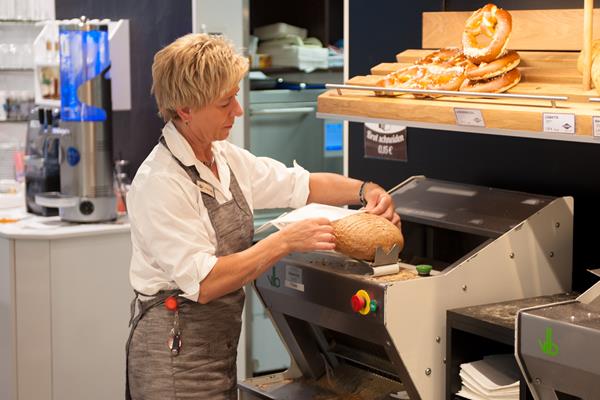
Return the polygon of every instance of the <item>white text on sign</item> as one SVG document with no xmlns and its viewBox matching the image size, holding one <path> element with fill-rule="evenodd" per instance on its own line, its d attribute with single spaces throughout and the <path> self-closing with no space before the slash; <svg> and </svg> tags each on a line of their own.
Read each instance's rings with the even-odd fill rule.
<svg viewBox="0 0 600 400">
<path fill-rule="evenodd" d="M 365 123 L 364 130 L 365 158 L 377 158 L 398 161 L 406 161 L 406 127 L 397 125 L 378 123 Z"/>
</svg>

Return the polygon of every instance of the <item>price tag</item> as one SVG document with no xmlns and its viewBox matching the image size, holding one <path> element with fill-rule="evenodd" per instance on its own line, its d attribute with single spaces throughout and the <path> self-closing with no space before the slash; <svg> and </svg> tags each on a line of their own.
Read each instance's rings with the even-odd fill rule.
<svg viewBox="0 0 600 400">
<path fill-rule="evenodd" d="M 566 133 L 575 134 L 575 114 L 551 113 L 543 113 L 543 131 L 550 133 Z"/>
<path fill-rule="evenodd" d="M 600 116 L 594 116 L 593 119 L 593 136 L 596 138 L 600 138 Z"/>
<path fill-rule="evenodd" d="M 460 108 L 454 108 L 455 117 L 457 125 L 468 126 L 485 127 L 485 123 L 482 115 L 481 110 L 476 109 Z"/>
<path fill-rule="evenodd" d="M 304 292 L 304 286 L 302 274 L 302 269 L 291 265 L 285 265 L 285 277 L 284 286 L 293 289 Z"/>
</svg>

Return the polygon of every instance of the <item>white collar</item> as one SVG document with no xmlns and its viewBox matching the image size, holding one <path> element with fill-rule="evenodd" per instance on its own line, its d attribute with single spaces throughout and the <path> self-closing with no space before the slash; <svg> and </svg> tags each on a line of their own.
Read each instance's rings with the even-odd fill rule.
<svg viewBox="0 0 600 400">
<path fill-rule="evenodd" d="M 177 129 L 171 120 L 163 128 L 162 132 L 169 149 L 173 155 L 185 166 L 195 166 L 201 178 L 211 184 L 224 194 L 229 192 L 230 176 L 230 170 L 222 148 L 219 142 L 211 142 L 212 150 L 218 170 L 220 181 L 213 174 L 208 167 L 197 159 L 190 144 Z"/>
</svg>

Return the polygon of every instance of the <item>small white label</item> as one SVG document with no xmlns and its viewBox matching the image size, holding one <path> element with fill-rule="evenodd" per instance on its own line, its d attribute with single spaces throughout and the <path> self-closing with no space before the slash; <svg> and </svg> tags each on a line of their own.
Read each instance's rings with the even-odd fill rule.
<svg viewBox="0 0 600 400">
<path fill-rule="evenodd" d="M 485 123 L 482 115 L 481 110 L 476 109 L 460 108 L 454 108 L 455 117 L 457 125 L 466 126 L 485 127 Z"/>
<path fill-rule="evenodd" d="M 600 116 L 594 116 L 593 119 L 593 136 L 597 138 L 600 138 Z"/>
<path fill-rule="evenodd" d="M 543 113 L 543 131 L 550 133 L 566 133 L 575 134 L 575 114 L 551 113 Z"/>
<path fill-rule="evenodd" d="M 304 286 L 302 278 L 302 269 L 290 265 L 286 265 L 285 280 L 284 285 L 289 288 L 304 292 Z"/>
</svg>

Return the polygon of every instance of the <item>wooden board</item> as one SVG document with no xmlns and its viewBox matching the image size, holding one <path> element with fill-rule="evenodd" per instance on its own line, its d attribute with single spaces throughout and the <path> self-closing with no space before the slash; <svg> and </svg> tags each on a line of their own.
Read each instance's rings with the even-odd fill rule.
<svg viewBox="0 0 600 400">
<path fill-rule="evenodd" d="M 553 58 L 541 56 L 548 53 L 530 52 L 519 52 L 521 58 L 521 62 L 519 68 L 522 74 L 522 79 L 516 90 L 521 90 L 522 83 L 548 83 L 561 85 L 563 84 L 573 86 L 569 89 L 573 94 L 581 95 L 581 87 L 582 75 L 576 68 L 576 58 L 570 58 L 571 53 L 555 53 Z M 408 50 L 397 55 L 398 63 L 382 63 L 375 66 L 371 69 L 371 74 L 376 75 L 386 75 L 406 66 L 410 65 L 416 60 L 429 53 L 431 50 Z M 589 96 L 595 96 L 596 92 L 590 92 Z M 560 55 L 566 55 L 563 59 Z M 554 92 L 546 94 L 553 94 Z"/>
<path fill-rule="evenodd" d="M 564 9 L 562 10 L 509 10 L 512 16 L 512 31 L 508 47 L 517 50 L 580 51 L 583 45 L 583 9 Z M 472 12 L 425 12 L 423 15 L 422 48 L 433 49 L 445 47 L 460 47 L 462 34 L 465 22 Z M 600 37 L 600 24 L 595 22 L 593 33 L 594 38 Z M 594 21 L 600 21 L 600 9 L 594 9 Z"/>
<path fill-rule="evenodd" d="M 543 106 L 544 102 L 531 100 L 511 100 L 509 104 L 505 101 L 499 103 L 496 99 L 473 99 L 454 97 L 444 97 L 433 100 L 414 99 L 409 95 L 398 97 L 377 97 L 372 92 L 349 90 L 344 89 L 341 96 L 334 90 L 328 91 L 318 97 L 318 113 L 346 116 L 350 119 L 360 117 L 378 120 L 387 120 L 398 121 L 409 126 L 428 125 L 441 125 L 449 128 L 457 126 L 454 112 L 454 108 L 473 108 L 481 111 L 485 124 L 485 129 L 500 129 L 509 132 L 529 132 L 533 134 L 540 134 L 543 130 L 543 113 L 567 113 L 575 115 L 577 135 L 586 136 L 592 136 L 592 116 L 600 116 L 600 105 L 560 102 L 560 107 L 554 108 Z M 358 83 L 357 76 L 350 84 Z"/>
<path fill-rule="evenodd" d="M 522 82 L 506 93 L 526 94 L 531 95 L 569 96 L 569 102 L 574 103 L 578 103 L 589 104 L 588 98 L 597 96 L 594 89 L 587 92 L 582 92 L 580 83 L 576 84 L 550 83 L 547 82 L 535 83 Z M 350 79 L 346 84 L 361 86 L 375 86 L 377 82 L 381 79 L 382 75 L 369 75 L 367 76 L 357 76 Z M 538 101 L 534 102 L 527 100 L 524 104 L 542 104 L 545 106 L 551 105 L 547 100 L 540 103 Z M 507 100 L 494 99 L 496 100 L 489 100 L 499 104 L 506 103 Z M 466 101 L 461 97 L 457 97 L 455 101 Z"/>
<path fill-rule="evenodd" d="M 552 52 L 530 51 L 518 51 L 521 58 L 521 66 L 536 67 L 559 67 L 574 68 L 576 71 L 576 64 L 578 56 L 578 53 L 570 52 Z M 396 61 L 400 63 L 412 63 L 422 57 L 423 57 L 432 52 L 432 50 L 414 49 L 408 49 L 401 52 L 396 55 Z"/>
<path fill-rule="evenodd" d="M 588 102 L 588 98 L 599 95 L 595 90 L 583 91 L 581 83 L 582 76 L 576 69 L 576 57 L 574 53 L 563 52 L 549 53 L 520 51 L 521 61 L 519 68 L 522 74 L 522 81 L 509 92 L 516 93 L 542 95 L 568 95 L 572 101 Z M 371 69 L 371 74 L 380 76 L 386 75 L 412 63 L 418 59 L 430 53 L 432 50 L 418 50 L 410 49 L 398 54 L 396 58 L 400 61 L 396 63 L 382 63 L 375 66 Z"/>
</svg>

